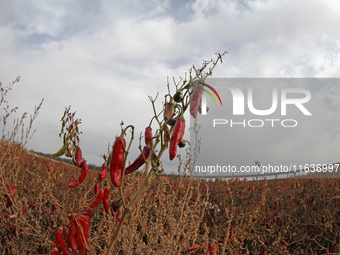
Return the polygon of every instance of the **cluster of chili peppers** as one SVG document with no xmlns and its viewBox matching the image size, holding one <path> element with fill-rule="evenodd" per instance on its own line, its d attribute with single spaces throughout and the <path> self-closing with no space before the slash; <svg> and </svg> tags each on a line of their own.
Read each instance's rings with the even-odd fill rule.
<svg viewBox="0 0 340 255">
<path fill-rule="evenodd" d="M 147 161 L 151 154 L 151 151 L 153 147 L 153 142 L 152 138 L 153 136 L 152 129 L 149 125 L 148 127 L 146 127 L 144 135 L 145 139 L 145 145 L 141 154 L 136 158 L 134 162 L 125 169 L 125 175 L 131 174 L 132 173 L 139 169 L 142 165 L 144 165 L 146 161 Z"/>
<path fill-rule="evenodd" d="M 119 223 L 122 219 L 122 199 L 117 199 L 109 206 L 110 187 L 111 183 L 116 187 L 121 188 L 123 181 L 123 176 L 134 172 L 144 165 L 151 156 L 152 168 L 159 167 L 159 158 L 152 151 L 154 144 L 151 123 L 144 131 L 145 143 L 143 148 L 140 146 L 141 153 L 133 162 L 125 168 L 126 160 L 129 148 L 126 147 L 125 132 L 127 128 L 121 132 L 121 135 L 116 137 L 108 160 L 105 160 L 98 177 L 99 182 L 104 181 L 109 169 L 111 182 L 99 183 L 95 184 L 95 198 L 84 210 L 84 215 L 78 216 L 74 214 L 69 216 L 70 224 L 68 233 L 60 226 L 56 231 L 55 240 L 52 254 L 60 254 L 60 251 L 66 254 L 71 254 L 70 249 L 74 252 L 79 251 L 80 254 L 86 254 L 89 249 L 88 242 L 88 223 L 92 217 L 92 212 L 91 208 L 98 207 L 102 201 L 106 213 L 109 213 L 111 206 L 111 211 Z M 190 114 L 195 118 L 200 107 L 203 88 L 206 84 L 202 82 L 206 77 L 203 78 L 198 81 L 192 81 L 185 85 L 179 89 L 176 88 L 176 92 L 172 98 L 170 95 L 170 102 L 166 102 L 164 106 L 164 122 L 163 124 L 164 130 L 160 125 L 161 131 L 165 131 L 162 136 L 162 146 L 164 140 L 165 147 L 162 147 L 160 156 L 169 143 L 169 157 L 172 161 L 177 155 L 177 147 L 181 148 L 185 146 L 185 142 L 183 138 L 185 131 L 185 124 L 184 114 L 190 102 Z M 88 171 L 88 167 L 86 163 L 82 158 L 82 152 L 75 139 L 72 149 L 75 154 L 73 160 L 74 164 L 82 170 L 76 181 L 68 184 L 68 187 L 76 187 L 84 181 Z M 206 254 L 217 254 L 218 246 L 218 242 L 214 243 L 210 243 Z M 70 152 L 68 148 L 68 140 L 64 137 L 64 147 L 54 155 L 62 155 Z M 76 121 L 75 128 L 69 127 L 70 137 L 74 137 L 70 131 L 75 130 L 78 134 L 77 124 L 81 122 Z M 41 208 L 46 214 L 54 213 L 56 209 L 53 204 L 51 212 L 43 207 Z M 193 251 L 201 248 L 205 245 L 199 245 L 187 248 L 188 251 Z M 193 88 L 191 97 L 189 97 L 190 86 Z M 73 115 L 70 115 L 68 121 L 73 119 Z M 156 136 L 156 142 L 159 142 L 159 136 Z M 64 128 L 66 121 L 63 121 L 63 128 Z M 215 93 L 219 97 L 215 90 L 212 89 Z M 110 243 L 110 252 L 112 247 Z M 181 93 L 184 92 L 184 97 Z"/>
<path fill-rule="evenodd" d="M 72 215 L 68 215 L 69 220 L 70 218 L 69 234 L 64 227 L 60 227 L 56 230 L 53 248 L 52 249 L 52 255 L 56 255 L 61 254 L 60 250 L 63 254 L 70 255 L 74 254 L 69 250 L 71 249 L 74 253 L 78 250 L 81 255 L 86 255 L 88 250 L 91 250 L 88 244 L 89 226 L 89 222 L 87 217 L 83 215 L 78 215 L 74 214 Z M 56 225 L 53 226 L 56 228 Z"/>
<path fill-rule="evenodd" d="M 68 187 L 72 188 L 76 187 L 83 182 L 88 172 L 88 166 L 84 160 L 82 158 L 82 152 L 80 148 L 81 147 L 76 147 L 75 163 L 77 167 L 81 168 L 81 172 L 79 176 L 78 175 L 78 180 L 76 180 L 68 185 Z"/>
<path fill-rule="evenodd" d="M 108 212 L 109 214 L 109 205 L 110 187 L 108 180 L 105 185 L 104 191 L 102 188 L 100 184 L 96 184 L 95 187 L 95 192 L 96 196 L 94 200 L 91 203 L 87 205 L 89 208 L 93 208 L 99 206 L 100 203 L 103 202 L 103 206 L 107 214 Z"/>
</svg>

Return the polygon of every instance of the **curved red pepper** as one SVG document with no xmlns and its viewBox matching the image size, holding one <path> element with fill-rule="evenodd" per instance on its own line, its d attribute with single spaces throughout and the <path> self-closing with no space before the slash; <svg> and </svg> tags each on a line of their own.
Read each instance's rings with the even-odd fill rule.
<svg viewBox="0 0 340 255">
<path fill-rule="evenodd" d="M 109 213 L 109 201 L 110 191 L 110 187 L 106 187 L 104 190 L 103 205 L 106 212 L 107 213 Z"/>
<path fill-rule="evenodd" d="M 55 213 L 56 209 L 56 208 L 53 204 L 52 206 L 52 210 L 49 210 L 47 209 L 42 206 L 41 205 L 41 209 L 45 214 L 49 215 L 53 215 Z"/>
<path fill-rule="evenodd" d="M 122 133 L 121 137 L 116 137 L 116 139 L 113 146 L 111 159 L 110 166 L 110 172 L 112 184 L 117 187 L 120 187 L 121 185 L 122 172 L 123 170 L 125 151 L 126 143 Z"/>
<path fill-rule="evenodd" d="M 70 184 L 68 184 L 68 187 L 72 187 L 70 188 L 76 187 L 83 182 L 87 174 L 88 170 L 88 165 L 83 161 L 81 164 L 81 168 L 82 168 L 81 172 L 78 178 L 79 179 Z"/>
<path fill-rule="evenodd" d="M 107 165 L 105 164 L 103 164 L 101 168 L 101 170 L 99 176 L 99 180 L 103 181 L 105 179 L 107 172 Z"/>
<path fill-rule="evenodd" d="M 77 230 L 77 241 L 78 249 L 81 255 L 86 255 L 87 253 L 87 248 L 86 248 L 88 241 L 89 228 L 89 224 L 88 220 L 86 216 L 81 215 L 77 217 L 80 225 L 76 224 Z M 81 229 L 80 227 L 81 225 Z"/>
<path fill-rule="evenodd" d="M 102 190 L 100 190 L 97 194 L 96 198 L 89 204 L 87 206 L 91 207 L 89 208 L 97 207 L 101 202 L 104 196 L 104 191 Z"/>
<path fill-rule="evenodd" d="M 170 141 L 169 152 L 170 160 L 173 160 L 175 157 L 177 153 L 177 147 L 179 143 L 183 137 L 185 130 L 185 120 L 181 118 L 178 118 L 174 127 L 173 131 L 171 135 Z"/>
<path fill-rule="evenodd" d="M 137 170 L 143 165 L 144 165 L 146 159 L 147 160 L 151 154 L 151 148 L 147 147 L 149 146 L 144 146 L 143 151 L 135 160 L 132 164 L 127 167 L 126 166 L 125 173 L 126 175 L 130 174 Z M 145 156 L 145 161 L 144 159 Z"/>
<path fill-rule="evenodd" d="M 195 118 L 196 118 L 198 109 L 200 105 L 201 101 L 201 97 L 203 92 L 203 90 L 197 87 L 196 87 L 193 92 L 192 97 L 191 95 L 190 106 L 190 114 Z"/>
<path fill-rule="evenodd" d="M 205 244 L 200 244 L 202 245 L 199 245 L 187 248 L 187 250 L 192 251 L 196 250 L 203 247 L 204 245 Z"/>
<path fill-rule="evenodd" d="M 63 253 L 67 255 L 72 255 L 72 254 L 69 250 L 68 246 L 66 244 L 63 239 L 63 228 L 61 227 L 59 227 L 57 231 L 57 237 L 58 245 Z"/>
<path fill-rule="evenodd" d="M 18 214 L 11 215 L 7 214 L 9 213 L 3 212 L 2 213 L 5 217 L 10 219 L 14 219 L 18 217 Z"/>
</svg>

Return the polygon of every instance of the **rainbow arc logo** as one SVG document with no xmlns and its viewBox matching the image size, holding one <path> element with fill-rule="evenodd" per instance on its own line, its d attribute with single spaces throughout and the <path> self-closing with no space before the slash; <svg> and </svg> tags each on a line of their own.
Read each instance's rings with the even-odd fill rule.
<svg viewBox="0 0 340 255">
<path fill-rule="evenodd" d="M 212 91 L 217 97 L 222 107 L 222 102 L 220 97 L 216 90 L 211 86 L 205 83 L 201 82 L 196 82 L 199 84 L 203 85 L 203 87 L 201 87 L 198 86 L 196 87 L 202 90 L 208 94 L 213 100 L 216 106 L 217 104 L 217 103 L 212 93 L 206 89 L 204 87 L 206 87 Z M 201 107 L 201 113 L 202 115 L 206 115 L 207 110 L 207 106 L 206 97 L 205 99 L 204 94 L 202 94 Z"/>
</svg>

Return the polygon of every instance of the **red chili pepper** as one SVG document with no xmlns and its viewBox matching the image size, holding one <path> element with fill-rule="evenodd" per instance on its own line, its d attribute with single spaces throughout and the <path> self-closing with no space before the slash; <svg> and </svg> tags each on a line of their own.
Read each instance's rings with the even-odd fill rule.
<svg viewBox="0 0 340 255">
<path fill-rule="evenodd" d="M 101 202 L 104 196 L 104 191 L 102 190 L 100 190 L 97 194 L 96 198 L 89 204 L 87 206 L 91 207 L 89 208 L 97 207 Z"/>
<path fill-rule="evenodd" d="M 99 180 L 102 181 L 105 179 L 107 172 L 107 165 L 105 164 L 103 164 L 101 168 L 101 170 L 99 176 Z"/>
<path fill-rule="evenodd" d="M 14 219 L 18 217 L 18 214 L 11 215 L 7 214 L 9 213 L 3 212 L 2 213 L 5 217 L 10 219 Z"/>
<path fill-rule="evenodd" d="M 58 245 L 63 253 L 67 255 L 72 255 L 72 254 L 69 250 L 68 246 L 66 244 L 63 239 L 63 228 L 61 227 L 59 227 L 57 231 L 57 235 Z"/>
<path fill-rule="evenodd" d="M 88 207 L 87 207 L 85 208 L 84 209 L 84 215 L 87 217 L 88 221 L 91 221 L 92 217 L 92 209 Z"/>
<path fill-rule="evenodd" d="M 8 194 L 10 195 L 14 195 L 16 192 L 16 187 L 13 185 L 8 185 L 7 190 Z"/>
<path fill-rule="evenodd" d="M 80 224 L 80 226 L 77 224 L 76 223 L 77 231 L 77 241 L 78 249 L 81 255 L 86 255 L 87 253 L 87 248 L 86 248 L 88 241 L 89 228 L 89 224 L 88 220 L 86 216 L 81 215 L 77 217 Z M 81 226 L 81 228 L 79 227 Z"/>
<path fill-rule="evenodd" d="M 97 194 L 100 190 L 101 188 L 99 184 L 96 184 L 94 188 L 94 193 Z"/>
<path fill-rule="evenodd" d="M 76 187 L 83 182 L 87 174 L 88 170 L 88 165 L 83 161 L 81 164 L 81 172 L 78 178 L 79 179 L 70 184 L 68 184 L 68 187 L 72 187 L 70 188 Z"/>
<path fill-rule="evenodd" d="M 177 153 L 177 147 L 179 143 L 183 137 L 185 130 L 185 120 L 182 118 L 178 118 L 175 125 L 170 139 L 170 143 L 169 150 L 170 160 L 173 160 L 175 157 Z"/>
<path fill-rule="evenodd" d="M 52 251 L 52 255 L 61 255 L 61 254 L 58 248 L 57 247 L 53 247 Z"/>
<path fill-rule="evenodd" d="M 122 205 L 122 201 L 120 198 L 119 200 L 115 200 L 113 203 L 112 201 L 111 208 L 113 212 L 117 212 Z"/>
<path fill-rule="evenodd" d="M 56 209 L 56 208 L 53 204 L 52 206 L 52 210 L 49 210 L 45 208 L 42 206 L 41 205 L 41 209 L 45 214 L 52 215 L 55 213 Z"/>
<path fill-rule="evenodd" d="M 187 248 L 187 250 L 192 251 L 196 250 L 204 246 L 204 244 L 200 244 L 202 245 L 199 245 Z"/>
<path fill-rule="evenodd" d="M 125 139 L 123 137 L 123 133 L 120 137 L 116 137 L 116 139 L 113 146 L 111 159 L 110 166 L 110 172 L 112 183 L 114 186 L 119 187 L 121 186 L 121 181 L 123 168 L 124 162 L 125 151 L 126 143 Z"/>
<path fill-rule="evenodd" d="M 11 207 L 13 204 L 13 202 L 10 196 L 8 195 L 6 195 L 6 208 Z"/>
<path fill-rule="evenodd" d="M 82 152 L 79 146 L 77 146 L 76 149 L 75 162 L 76 160 L 76 166 L 81 167 L 82 159 Z"/>
<path fill-rule="evenodd" d="M 150 127 L 146 127 L 145 132 L 145 144 L 148 145 L 150 141 L 151 141 L 150 146 L 152 150 L 153 147 L 153 140 L 151 140 L 152 138 L 153 137 L 152 128 Z"/>
<path fill-rule="evenodd" d="M 165 103 L 164 108 L 164 119 L 167 120 L 171 118 L 173 114 L 174 106 L 173 108 L 173 103 Z"/>
<path fill-rule="evenodd" d="M 104 190 L 103 205 L 106 212 L 107 213 L 109 213 L 109 201 L 110 191 L 110 187 L 108 184 L 107 186 Z"/>
<path fill-rule="evenodd" d="M 213 246 L 212 242 L 211 244 L 210 242 L 208 249 L 205 254 L 206 255 L 211 254 Z"/>
<path fill-rule="evenodd" d="M 73 251 L 74 252 L 78 251 L 77 250 L 76 231 L 76 223 L 74 217 L 75 217 L 75 213 L 74 215 L 71 214 L 67 216 L 70 220 L 70 234 L 67 240 L 66 241 L 68 245 Z"/>
<path fill-rule="evenodd" d="M 190 113 L 195 119 L 197 115 L 197 112 L 199 108 L 201 101 L 201 97 L 203 93 L 203 90 L 197 87 L 196 86 L 191 97 L 190 104 Z"/>
<path fill-rule="evenodd" d="M 146 160 L 148 159 L 151 154 L 151 148 L 147 147 L 149 146 L 144 146 L 143 151 L 135 160 L 132 164 L 127 167 L 126 166 L 125 173 L 126 175 L 130 174 L 134 172 L 139 169 L 143 164 L 144 166 Z M 145 158 L 145 160 L 144 161 L 144 156 Z"/>
</svg>

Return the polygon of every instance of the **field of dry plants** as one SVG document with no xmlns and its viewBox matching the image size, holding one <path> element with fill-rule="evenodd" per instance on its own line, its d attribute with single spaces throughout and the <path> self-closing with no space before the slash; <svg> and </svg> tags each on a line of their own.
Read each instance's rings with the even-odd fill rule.
<svg viewBox="0 0 340 255">
<path fill-rule="evenodd" d="M 112 150 L 104 157 L 107 174 L 102 171 L 89 170 L 80 150 L 79 128 L 80 120 L 76 119 L 70 108 L 66 109 L 62 118 L 62 129 L 60 136 L 63 140 L 63 146 L 56 156 L 64 155 L 72 159 L 73 165 L 58 161 L 53 157 L 42 157 L 26 150 L 25 146 L 34 133 L 32 123 L 37 116 L 42 102 L 35 109 L 29 120 L 27 128 L 24 124 L 27 114 L 15 120 L 12 131 L 5 133 L 7 121 L 17 108 L 9 108 L 5 97 L 19 77 L 5 89 L 0 82 L 1 93 L 0 106 L 4 111 L 0 116 L 3 130 L 0 145 L 0 254 L 118 254 L 122 255 L 191 254 L 336 254 L 340 253 L 340 182 L 338 178 L 288 179 L 250 181 L 237 179 L 212 182 L 190 178 L 191 148 L 182 139 L 185 128 L 184 112 L 190 108 L 190 114 L 196 118 L 203 86 L 210 87 L 203 82 L 224 54 L 218 54 L 218 59 L 204 62 L 202 69 L 193 68 L 189 81 L 182 81 L 176 85 L 176 92 L 165 96 L 164 108 L 158 114 L 154 103 L 156 99 L 150 98 L 155 114 L 145 132 L 145 147 L 140 146 L 141 154 L 132 164 L 126 162 L 133 137 L 134 126 L 122 127 L 122 134 L 117 134 Z M 168 153 L 171 161 L 177 154 L 177 147 L 186 146 L 186 155 L 181 154 L 179 170 L 181 177 L 176 179 L 165 176 L 160 157 Z M 159 127 L 152 132 L 151 126 L 153 120 Z M 132 131 L 130 141 L 125 133 L 128 128 Z M 203 70 L 213 64 L 205 76 Z"/>
<path fill-rule="evenodd" d="M 166 177 L 153 177 L 149 186 L 127 219 L 115 248 L 116 254 L 212 254 L 206 253 L 209 247 L 218 248 L 217 254 L 325 254 L 339 252 L 340 212 L 339 208 L 340 192 L 339 179 L 294 179 L 250 181 L 235 180 L 231 181 L 204 182 L 184 177 L 176 181 Z M 74 213 L 80 215 L 84 214 L 84 207 L 96 197 L 93 189 L 99 171 L 90 171 L 82 186 L 75 189 L 68 189 L 67 185 L 78 170 L 75 166 L 35 156 L 22 149 L 20 145 L 1 141 L 1 213 L 0 224 L 1 254 L 51 254 L 56 230 L 56 226 L 64 226 L 65 240 L 69 232 L 69 214 Z M 88 242 L 91 249 L 88 254 L 104 254 L 118 222 L 112 207 L 108 214 L 101 205 L 92 209 Z M 135 193 L 145 177 L 133 175 L 129 175 L 124 185 L 127 201 Z M 112 189 L 110 196 L 110 204 L 119 197 L 118 189 Z M 52 205 L 56 207 L 55 212 L 50 215 L 42 211 L 42 207 L 46 210 L 52 210 Z M 8 195 L 14 203 L 10 206 L 6 207 Z M 15 185 L 16 193 L 11 192 L 11 185 Z"/>
</svg>

